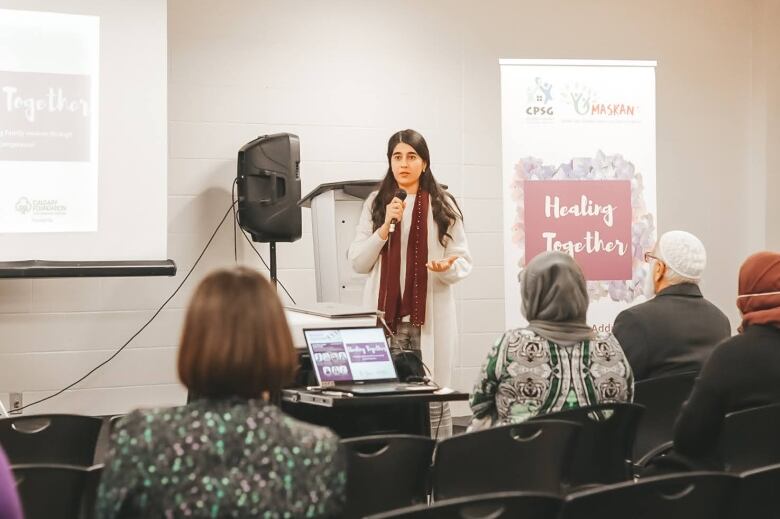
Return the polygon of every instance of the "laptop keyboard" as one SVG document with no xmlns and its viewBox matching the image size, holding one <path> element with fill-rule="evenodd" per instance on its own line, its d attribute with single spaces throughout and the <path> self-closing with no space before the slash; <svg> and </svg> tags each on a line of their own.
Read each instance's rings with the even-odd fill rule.
<svg viewBox="0 0 780 519">
<path fill-rule="evenodd" d="M 415 388 L 424 388 L 433 390 L 437 389 L 432 386 L 420 384 L 393 382 L 388 383 L 384 383 L 338 386 L 337 389 L 341 389 L 349 391 L 366 392 L 398 391 L 415 390 Z"/>
</svg>

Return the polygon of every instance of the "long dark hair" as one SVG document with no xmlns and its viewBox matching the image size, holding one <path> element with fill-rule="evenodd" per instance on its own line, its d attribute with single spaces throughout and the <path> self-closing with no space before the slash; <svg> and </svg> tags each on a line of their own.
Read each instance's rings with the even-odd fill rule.
<svg viewBox="0 0 780 519">
<path fill-rule="evenodd" d="M 449 233 L 450 228 L 458 218 L 463 219 L 462 213 L 454 197 L 440 186 L 432 174 L 430 163 L 430 155 L 427 143 L 422 135 L 415 130 L 407 129 L 394 134 L 389 138 L 387 151 L 388 165 L 387 173 L 379 185 L 378 193 L 372 204 L 372 213 L 373 229 L 375 230 L 383 225 L 385 218 L 386 206 L 390 203 L 399 187 L 392 172 L 391 157 L 397 144 L 404 143 L 411 146 L 426 165 L 419 179 L 419 188 L 429 193 L 433 218 L 438 228 L 438 240 L 445 247 L 445 238 L 453 238 Z"/>
</svg>

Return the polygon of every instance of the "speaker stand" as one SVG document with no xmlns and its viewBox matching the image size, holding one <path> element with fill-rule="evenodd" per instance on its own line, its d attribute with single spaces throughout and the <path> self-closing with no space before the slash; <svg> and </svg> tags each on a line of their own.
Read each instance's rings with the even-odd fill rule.
<svg viewBox="0 0 780 519">
<path fill-rule="evenodd" d="M 277 287 L 277 266 L 276 245 L 276 241 L 269 242 L 270 254 L 270 274 L 271 280 L 275 288 Z"/>
</svg>

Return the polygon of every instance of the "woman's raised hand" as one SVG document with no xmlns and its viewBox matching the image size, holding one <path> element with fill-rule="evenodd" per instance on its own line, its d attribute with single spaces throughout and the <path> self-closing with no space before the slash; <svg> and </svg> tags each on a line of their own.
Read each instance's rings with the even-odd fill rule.
<svg viewBox="0 0 780 519">
<path fill-rule="evenodd" d="M 439 261 L 430 260 L 426 265 L 427 268 L 433 272 L 444 272 L 450 269 L 452 265 L 458 258 L 458 256 L 451 256 L 447 258 Z"/>
</svg>

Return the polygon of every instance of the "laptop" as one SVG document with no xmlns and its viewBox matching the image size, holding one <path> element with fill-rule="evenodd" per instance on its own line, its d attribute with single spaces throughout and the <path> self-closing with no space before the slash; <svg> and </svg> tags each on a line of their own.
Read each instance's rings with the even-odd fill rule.
<svg viewBox="0 0 780 519">
<path fill-rule="evenodd" d="M 319 385 L 324 388 L 331 388 L 360 395 L 429 392 L 438 390 L 438 386 L 427 384 L 401 383 L 398 378 L 384 331 L 382 327 L 343 327 L 326 329 L 304 329 L 303 333 Z"/>
</svg>

